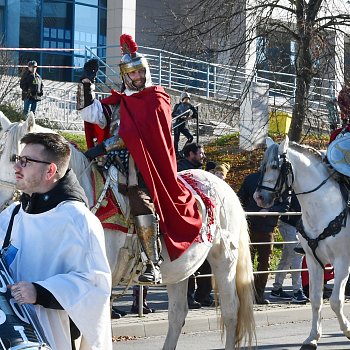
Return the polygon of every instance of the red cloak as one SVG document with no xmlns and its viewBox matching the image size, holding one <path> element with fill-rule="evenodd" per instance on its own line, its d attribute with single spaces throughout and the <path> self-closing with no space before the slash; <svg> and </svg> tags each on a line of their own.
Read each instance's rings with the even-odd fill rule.
<svg viewBox="0 0 350 350">
<path fill-rule="evenodd" d="M 202 223 L 195 199 L 191 192 L 177 179 L 177 168 L 176 159 L 171 132 L 171 109 L 170 98 L 163 88 L 158 86 L 152 86 L 130 96 L 112 91 L 112 95 L 100 102 L 114 105 L 120 102 L 120 128 L 119 133 L 142 175 L 153 200 L 160 219 L 160 225 L 171 261 L 178 258 L 193 242 L 199 234 Z"/>
</svg>

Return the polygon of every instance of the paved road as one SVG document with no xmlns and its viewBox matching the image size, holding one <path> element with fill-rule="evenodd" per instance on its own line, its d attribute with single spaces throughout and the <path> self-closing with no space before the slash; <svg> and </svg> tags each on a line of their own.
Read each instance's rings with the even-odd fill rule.
<svg viewBox="0 0 350 350">
<path fill-rule="evenodd" d="M 271 325 L 272 326 L 257 327 L 257 335 L 258 343 L 257 350 L 295 350 L 300 349 L 301 344 L 308 334 L 310 322 L 299 322 Z M 181 335 L 178 343 L 177 349 L 184 350 L 192 350 L 196 349 L 207 350 L 224 350 L 224 345 L 221 341 L 219 331 L 213 331 L 211 332 L 203 332 L 184 334 Z M 336 318 L 323 320 L 323 330 L 324 334 L 319 343 L 318 349 L 323 350 L 350 350 L 350 340 L 343 336 L 339 329 L 338 323 Z M 155 350 L 162 349 L 165 338 L 165 336 L 156 336 L 154 337 L 142 338 L 126 341 L 115 342 L 113 349 L 118 350 Z"/>
<path fill-rule="evenodd" d="M 311 310 L 310 304 L 304 305 L 297 305 L 286 302 L 275 302 L 268 305 L 254 305 L 254 312 L 257 329 L 258 350 L 296 350 L 300 348 L 302 341 L 306 339 L 310 330 Z M 140 319 L 137 315 L 130 314 L 112 322 L 113 335 L 122 341 L 115 342 L 114 349 L 156 350 L 161 349 L 164 342 L 168 326 L 167 303 L 168 305 L 167 295 L 164 287 L 151 287 L 148 296 L 149 305 L 156 309 L 156 313 L 146 315 Z M 197 349 L 206 350 L 220 350 L 225 348 L 220 339 L 219 327 L 215 308 L 203 308 L 198 310 L 190 310 L 182 331 L 177 349 L 184 350 L 188 349 L 193 350 Z M 350 349 L 350 341 L 343 336 L 339 329 L 337 321 L 328 301 L 325 302 L 322 314 L 324 318 L 323 325 L 324 335 L 317 349 L 341 350 Z M 131 290 L 124 297 L 115 302 L 116 306 L 125 311 L 129 311 L 132 303 Z M 346 300 L 344 307 L 344 314 L 350 317 L 350 300 Z M 269 296 L 273 280 L 269 278 L 265 297 Z M 291 293 L 291 280 L 287 278 L 285 290 Z M 124 341 L 125 337 L 134 340 Z"/>
</svg>

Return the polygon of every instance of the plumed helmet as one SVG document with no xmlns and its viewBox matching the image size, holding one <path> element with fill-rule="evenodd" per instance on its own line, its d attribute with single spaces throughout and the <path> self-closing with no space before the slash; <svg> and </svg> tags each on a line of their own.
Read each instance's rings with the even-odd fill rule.
<svg viewBox="0 0 350 350">
<path fill-rule="evenodd" d="M 186 98 L 191 99 L 190 94 L 187 92 L 182 92 L 180 98 L 180 99 L 182 102 L 184 98 Z"/>
<path fill-rule="evenodd" d="M 36 61 L 34 60 L 32 60 L 28 62 L 27 66 L 30 67 L 30 66 L 37 67 L 38 65 Z"/>
<path fill-rule="evenodd" d="M 120 69 L 120 74 L 123 81 L 127 89 L 134 91 L 142 90 L 144 88 L 152 85 L 151 77 L 148 62 L 144 56 L 137 52 L 138 48 L 137 43 L 133 39 L 131 35 L 127 34 L 122 34 L 120 38 L 120 44 L 123 56 L 122 57 L 119 65 Z M 145 75 L 146 79 L 145 86 L 141 89 L 134 86 L 133 83 L 128 74 L 135 71 L 139 70 L 141 69 L 145 69 Z"/>
</svg>

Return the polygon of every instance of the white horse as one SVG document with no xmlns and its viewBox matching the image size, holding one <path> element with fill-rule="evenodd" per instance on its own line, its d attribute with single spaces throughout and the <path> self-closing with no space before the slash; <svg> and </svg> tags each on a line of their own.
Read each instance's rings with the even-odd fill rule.
<svg viewBox="0 0 350 350">
<path fill-rule="evenodd" d="M 302 216 L 302 223 L 299 227 L 299 234 L 302 245 L 305 250 L 310 277 L 310 297 L 312 309 L 312 330 L 300 349 L 304 350 L 315 349 L 322 334 L 321 321 L 321 311 L 323 300 L 324 271 L 322 266 L 328 263 L 332 264 L 334 268 L 334 286 L 330 300 L 330 304 L 338 319 L 340 327 L 346 337 L 350 338 L 350 324 L 343 312 L 344 294 L 347 279 L 349 274 L 350 258 L 350 235 L 348 209 L 337 182 L 333 177 L 334 171 L 323 161 L 324 157 L 320 152 L 310 147 L 300 145 L 289 141 L 287 137 L 280 145 L 272 144 L 266 151 L 262 166 L 263 178 L 261 183 L 254 195 L 258 205 L 262 207 L 270 207 L 275 199 L 287 188 L 291 187 L 297 196 L 301 206 Z"/>
<path fill-rule="evenodd" d="M 163 278 L 163 283 L 167 285 L 169 304 L 168 316 L 169 320 L 168 332 L 163 349 L 175 349 L 186 316 L 188 312 L 187 297 L 187 278 L 198 269 L 206 258 L 210 262 L 219 294 L 219 305 L 221 309 L 222 328 L 226 333 L 226 340 L 225 349 L 239 349 L 246 344 L 250 350 L 255 338 L 255 325 L 253 311 L 253 273 L 249 245 L 249 236 L 244 212 L 234 191 L 223 181 L 208 172 L 198 170 L 191 173 L 200 183 L 208 185 L 208 193 L 215 204 L 214 215 L 215 222 L 212 227 L 212 231 L 215 237 L 211 245 L 203 243 L 193 243 L 189 249 L 176 260 L 170 261 L 164 242 L 162 254 L 164 261 L 161 265 L 161 271 Z M 25 123 L 9 123 L 0 116 L 1 125 L 7 125 L 0 139 L 0 205 L 8 201 L 13 194 L 14 186 L 13 161 L 11 164 L 11 154 L 20 154 L 21 148 L 19 142 L 20 138 L 28 132 L 53 132 L 35 124 L 34 116 L 29 116 Z M 89 162 L 82 153 L 72 147 L 71 165 L 91 202 L 92 194 L 91 176 L 87 169 Z M 117 264 L 119 251 L 124 245 L 126 238 L 126 234 L 118 231 L 105 230 L 107 255 L 113 272 L 118 270 Z"/>
</svg>

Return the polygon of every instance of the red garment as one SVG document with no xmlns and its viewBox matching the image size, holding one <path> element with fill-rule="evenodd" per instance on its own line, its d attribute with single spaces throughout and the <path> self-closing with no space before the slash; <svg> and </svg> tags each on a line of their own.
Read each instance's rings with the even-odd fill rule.
<svg viewBox="0 0 350 350">
<path fill-rule="evenodd" d="M 308 271 L 302 271 L 301 274 L 302 281 L 302 285 L 303 287 L 308 285 L 309 283 L 309 275 Z M 333 279 L 334 277 L 334 271 L 332 270 L 325 270 L 324 273 L 324 283 L 326 283 L 328 281 Z M 304 255 L 302 262 L 302 269 L 306 269 L 307 267 L 306 258 Z M 330 263 L 325 266 L 327 267 L 331 267 Z"/>
<path fill-rule="evenodd" d="M 329 144 L 335 140 L 335 139 L 342 130 L 344 130 L 344 127 L 340 127 L 342 128 L 339 128 L 335 130 L 331 133 L 330 138 Z M 346 132 L 350 132 L 350 124 L 348 124 L 345 128 L 345 130 Z"/>
<path fill-rule="evenodd" d="M 182 183 L 177 180 L 177 167 L 171 132 L 171 108 L 169 95 L 160 86 L 152 86 L 130 96 L 113 91 L 111 96 L 100 102 L 114 105 L 120 102 L 120 128 L 119 133 L 142 175 L 154 203 L 160 219 L 160 228 L 163 233 L 168 252 L 171 260 L 178 258 L 194 241 L 199 234 L 202 224 L 201 219 L 194 196 Z"/>
</svg>

